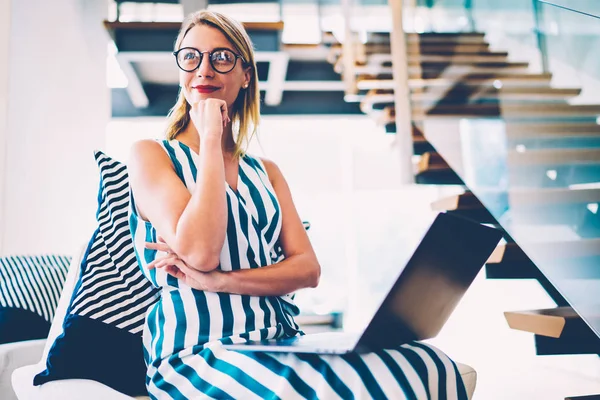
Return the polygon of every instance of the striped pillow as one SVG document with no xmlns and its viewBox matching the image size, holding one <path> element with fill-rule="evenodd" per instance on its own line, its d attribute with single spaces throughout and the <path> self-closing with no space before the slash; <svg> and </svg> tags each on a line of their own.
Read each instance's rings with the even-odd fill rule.
<svg viewBox="0 0 600 400">
<path fill-rule="evenodd" d="M 97 229 L 89 243 L 81 264 L 81 269 L 63 325 L 64 333 L 57 338 L 49 353 L 46 370 L 34 377 L 34 385 L 40 385 L 49 381 L 74 378 L 95 380 L 131 396 L 146 395 L 145 378 L 146 368 L 143 357 L 142 332 L 147 308 L 158 300 L 158 293 L 142 273 L 137 263 L 128 221 L 129 203 L 129 187 L 127 170 L 125 165 L 98 151 L 94 154 L 100 171 L 100 189 L 98 194 Z"/>
<path fill-rule="evenodd" d="M 158 293 L 142 273 L 137 263 L 128 221 L 129 203 L 129 187 L 127 170 L 125 165 L 98 151 L 94 154 L 100 170 L 100 189 L 98 197 L 99 207 L 97 212 L 98 230 L 87 251 L 83 261 L 81 275 L 76 285 L 73 298 L 68 313 L 91 318 L 138 335 L 142 333 L 146 309 L 156 301 Z"/>
<path fill-rule="evenodd" d="M 44 256 L 17 256 L 0 258 L 0 343 L 6 343 L 47 337 L 48 333 L 66 277 L 70 261 L 69 256 L 48 255 Z"/>
</svg>

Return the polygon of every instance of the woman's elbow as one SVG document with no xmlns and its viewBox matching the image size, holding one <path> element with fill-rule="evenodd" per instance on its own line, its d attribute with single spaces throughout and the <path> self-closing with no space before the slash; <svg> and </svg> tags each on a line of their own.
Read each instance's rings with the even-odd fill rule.
<svg viewBox="0 0 600 400">
<path fill-rule="evenodd" d="M 320 264 L 317 262 L 315 262 L 312 267 L 309 276 L 308 283 L 308 287 L 312 288 L 316 288 L 318 285 L 320 280 L 321 270 Z"/>
<path fill-rule="evenodd" d="M 191 268 L 203 272 L 209 272 L 217 269 L 220 264 L 219 257 L 213 254 L 191 254 L 185 261 Z"/>
</svg>

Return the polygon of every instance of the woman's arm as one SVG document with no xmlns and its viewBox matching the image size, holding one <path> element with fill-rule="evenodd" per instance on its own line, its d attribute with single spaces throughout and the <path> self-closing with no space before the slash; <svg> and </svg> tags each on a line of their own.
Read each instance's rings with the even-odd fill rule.
<svg viewBox="0 0 600 400">
<path fill-rule="evenodd" d="M 165 242 L 192 268 L 201 271 L 210 271 L 218 266 L 220 252 L 224 243 L 227 223 L 227 212 L 224 165 L 220 140 L 208 138 L 202 141 L 197 167 L 198 172 L 195 189 L 191 194 L 177 175 L 170 159 L 158 143 L 150 140 L 143 140 L 133 145 L 128 166 L 131 187 L 141 217 L 151 222 Z"/>
<path fill-rule="evenodd" d="M 166 268 L 167 272 L 180 279 L 184 279 L 189 286 L 201 290 L 258 296 L 277 296 L 291 293 L 299 289 L 309 287 L 317 287 L 320 275 L 320 266 L 302 223 L 295 208 L 289 188 L 279 169 L 272 161 L 263 160 L 280 204 L 282 216 L 282 229 L 280 235 L 280 240 L 285 256 L 284 260 L 276 264 L 254 269 L 247 269 L 228 272 L 214 271 L 207 273 L 189 270 L 186 263 L 182 263 L 177 254 L 171 254 L 150 267 Z M 160 244 L 151 244 L 147 247 L 169 252 L 169 248 Z"/>
</svg>

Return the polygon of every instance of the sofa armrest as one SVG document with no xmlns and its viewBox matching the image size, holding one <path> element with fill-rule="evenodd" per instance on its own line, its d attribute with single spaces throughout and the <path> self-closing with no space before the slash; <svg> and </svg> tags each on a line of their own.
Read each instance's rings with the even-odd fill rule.
<svg viewBox="0 0 600 400">
<path fill-rule="evenodd" d="M 36 340 L 24 341 L 20 342 L 10 343 L 0 345 L 0 392 L 3 400 L 13 400 L 17 399 L 11 384 L 11 376 L 14 370 L 20 367 L 38 362 L 43 352 L 46 341 L 46 339 L 38 339 Z"/>
<path fill-rule="evenodd" d="M 79 400 L 83 399 L 90 400 L 151 400 L 145 396 L 134 398 L 121 393 L 101 383 L 95 381 L 82 379 L 68 379 L 48 382 L 40 386 L 33 386 L 33 377 L 38 373 L 44 369 L 44 364 L 39 364 L 29 365 L 16 369 L 12 376 L 12 381 L 14 389 L 19 400 Z"/>
</svg>

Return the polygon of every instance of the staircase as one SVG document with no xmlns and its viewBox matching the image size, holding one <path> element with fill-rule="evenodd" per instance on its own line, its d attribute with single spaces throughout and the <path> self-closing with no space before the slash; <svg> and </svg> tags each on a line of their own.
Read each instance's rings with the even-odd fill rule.
<svg viewBox="0 0 600 400">
<path fill-rule="evenodd" d="M 597 212 L 600 199 L 600 126 L 595 122 L 600 113 L 600 105 L 572 105 L 569 101 L 581 94 L 579 87 L 556 88 L 551 85 L 551 73 L 530 73 L 527 63 L 510 61 L 507 52 L 491 51 L 483 33 L 449 34 L 406 34 L 415 181 L 420 184 L 462 185 L 465 193 L 436 200 L 431 206 L 433 210 L 457 214 L 505 230 L 505 239 L 485 265 L 487 279 L 537 279 L 556 304 L 557 308 L 545 310 L 507 311 L 505 317 L 510 328 L 534 333 L 537 355 L 566 354 L 600 354 L 600 339 L 589 326 L 600 327 L 593 310 L 583 310 L 587 323 L 561 294 L 565 290 L 571 295 L 575 290 L 568 286 L 600 278 L 600 219 Z M 359 102 L 361 111 L 370 116 L 390 134 L 396 133 L 396 117 L 389 34 L 377 33 L 368 35 L 369 40 L 356 46 L 355 82 L 358 94 L 351 98 Z M 502 128 L 499 132 L 473 131 L 482 152 L 495 143 L 504 147 L 500 166 L 495 171 L 510 183 L 504 186 L 478 185 L 465 164 L 465 153 L 455 154 L 462 142 L 458 126 L 461 119 L 497 121 Z M 558 240 L 540 237 L 537 241 L 519 240 L 522 235 L 516 227 L 526 227 L 532 231 L 551 230 L 558 226 L 568 226 L 573 230 L 571 237 Z M 343 52 L 333 35 L 325 33 L 331 46 L 328 59 L 336 72 L 343 74 Z M 549 272 L 561 288 L 560 293 L 543 272 Z M 444 131 L 447 126 L 455 126 L 456 134 Z"/>
</svg>

